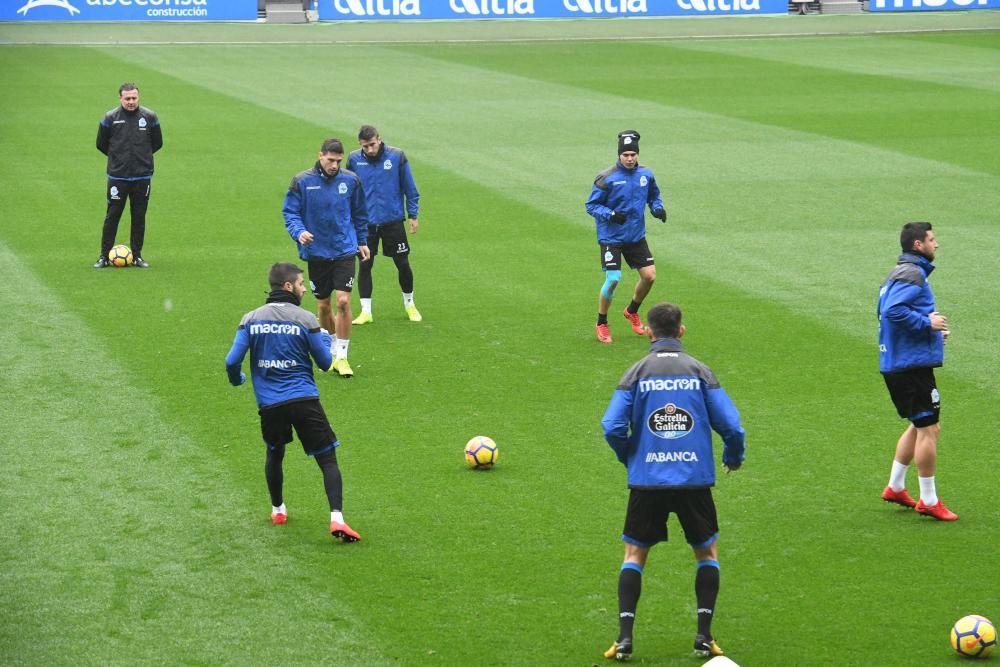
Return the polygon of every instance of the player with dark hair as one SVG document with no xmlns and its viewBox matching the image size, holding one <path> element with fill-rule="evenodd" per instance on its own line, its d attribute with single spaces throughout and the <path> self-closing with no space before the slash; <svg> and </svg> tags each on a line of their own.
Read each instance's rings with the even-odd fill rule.
<svg viewBox="0 0 1000 667">
<path fill-rule="evenodd" d="M 360 148 L 349 154 L 346 168 L 355 172 L 361 180 L 365 193 L 369 219 L 368 236 L 371 253 L 369 258 L 361 262 L 358 279 L 361 314 L 352 322 L 359 325 L 373 322 L 372 307 L 373 280 L 372 271 L 381 240 L 383 256 L 392 258 L 398 273 L 398 280 L 403 296 L 404 309 L 410 321 L 420 322 L 422 318 L 414 303 L 413 290 L 413 273 L 408 259 L 410 248 L 404 223 L 404 217 L 408 222 L 411 234 L 416 234 L 418 230 L 419 195 L 407 157 L 402 149 L 387 145 L 382 140 L 377 129 L 371 125 L 362 125 L 358 134 Z"/>
<path fill-rule="evenodd" d="M 947 318 L 936 311 L 934 296 L 928 278 L 933 269 L 938 244 L 929 222 L 910 222 L 903 226 L 900 238 L 902 253 L 880 289 L 878 302 L 880 370 L 898 414 L 911 422 L 897 442 L 889 483 L 882 493 L 883 500 L 913 508 L 919 513 L 944 521 L 956 521 L 959 517 L 947 508 L 937 496 L 935 478 L 938 439 L 940 432 L 940 400 L 933 369 L 943 365 L 944 345 L 950 333 Z M 909 464 L 916 458 L 921 499 L 916 503 L 905 488 L 905 479 Z"/>
<path fill-rule="evenodd" d="M 333 368 L 341 377 L 353 377 L 353 371 L 347 359 L 352 323 L 350 296 L 355 276 L 355 259 L 359 254 L 363 262 L 369 258 L 367 209 L 362 185 L 356 174 L 340 167 L 344 157 L 344 148 L 340 139 L 330 138 L 323 142 L 316 164 L 310 169 L 297 174 L 292 180 L 284 200 L 283 213 L 286 229 L 298 246 L 300 258 L 307 261 L 311 288 L 317 302 L 318 318 L 323 327 L 336 334 L 333 344 L 334 363 Z M 332 310 L 330 296 L 336 292 L 336 315 Z"/>
<path fill-rule="evenodd" d="M 646 335 L 638 313 L 639 307 L 649 292 L 656 278 L 654 259 L 647 243 L 644 210 L 647 205 L 653 216 L 665 223 L 667 215 L 661 197 L 660 189 L 651 170 L 638 162 L 640 134 L 634 130 L 626 130 L 618 134 L 618 162 L 598 175 L 586 204 L 586 211 L 595 219 L 603 272 L 605 279 L 600 291 L 596 333 L 598 341 L 608 344 L 612 342 L 607 315 L 616 288 L 621 279 L 621 261 L 623 256 L 630 267 L 638 271 L 639 279 L 634 289 L 632 300 L 623 313 L 635 334 Z"/>
<path fill-rule="evenodd" d="M 625 543 L 624 561 L 618 577 L 619 631 L 617 640 L 603 655 L 620 661 L 630 659 L 633 651 L 633 627 L 646 563 L 651 547 L 668 538 L 667 521 L 670 514 L 675 513 L 696 561 L 697 633 L 693 641 L 696 656 L 723 655 L 710 630 L 721 579 L 717 551 L 719 530 L 712 490 L 716 476 L 712 443 L 712 430 L 724 438 L 722 461 L 729 472 L 740 468 L 745 458 L 745 435 L 737 409 L 710 369 L 684 351 L 679 339 L 685 334 L 680 308 L 671 303 L 661 303 L 649 310 L 647 335 L 651 341 L 650 352 L 624 374 L 601 421 L 605 438 L 627 471 L 630 493 L 622 539 Z"/>
<path fill-rule="evenodd" d="M 322 472 L 330 510 L 330 531 L 334 538 L 347 542 L 359 541 L 361 537 L 344 522 L 342 478 L 335 451 L 340 443 L 330 425 L 321 403 L 312 370 L 313 360 L 321 370 L 329 370 L 333 362 L 330 337 L 313 314 L 299 306 L 305 289 L 301 268 L 291 263 L 276 263 L 271 267 L 268 278 L 271 289 L 265 305 L 246 314 L 241 320 L 233 345 L 226 358 L 226 368 L 230 383 L 235 386 L 242 385 L 247 379 L 240 366 L 249 350 L 252 382 L 259 410 L 261 430 L 266 447 L 265 475 L 272 505 L 271 520 L 276 525 L 287 523 L 288 514 L 283 498 L 283 461 L 286 445 L 291 442 L 293 427 L 308 457 L 313 456 Z"/>
<path fill-rule="evenodd" d="M 134 266 L 147 269 L 150 265 L 142 257 L 147 211 L 154 168 L 153 156 L 163 145 L 162 131 L 157 114 L 150 109 L 139 105 L 139 90 L 134 83 L 123 83 L 119 89 L 120 105 L 105 114 L 99 125 L 96 143 L 97 149 L 107 156 L 107 209 L 102 231 L 101 253 L 93 268 L 103 268 L 111 265 L 107 255 L 114 244 L 126 200 L 129 202 L 131 219 L 130 242 L 134 258 Z"/>
</svg>

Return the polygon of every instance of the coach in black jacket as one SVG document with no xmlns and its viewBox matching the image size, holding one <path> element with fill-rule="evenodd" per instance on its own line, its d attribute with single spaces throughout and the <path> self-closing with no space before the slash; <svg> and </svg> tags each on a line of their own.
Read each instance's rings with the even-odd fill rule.
<svg viewBox="0 0 1000 667">
<path fill-rule="evenodd" d="M 100 122 L 96 143 L 97 148 L 107 156 L 107 209 L 103 227 L 100 256 L 93 267 L 98 268 L 109 266 L 108 254 L 114 243 L 126 199 L 130 202 L 131 223 L 130 242 L 136 267 L 148 268 L 148 263 L 141 257 L 145 231 L 145 218 L 150 192 L 150 183 L 154 171 L 153 154 L 161 148 L 163 143 L 159 120 L 154 111 L 139 105 L 139 90 L 134 83 L 123 83 L 119 89 L 120 105 L 106 113 Z"/>
</svg>

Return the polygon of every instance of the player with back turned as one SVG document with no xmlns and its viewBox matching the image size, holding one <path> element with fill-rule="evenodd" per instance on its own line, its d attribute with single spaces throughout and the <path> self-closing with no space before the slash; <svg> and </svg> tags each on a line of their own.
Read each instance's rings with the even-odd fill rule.
<svg viewBox="0 0 1000 667">
<path fill-rule="evenodd" d="M 343 517 L 343 482 L 335 451 L 340 444 L 325 414 L 313 375 L 313 361 L 323 370 L 329 370 L 333 363 L 330 335 L 321 328 L 316 316 L 299 306 L 305 289 L 302 269 L 291 263 L 277 263 L 271 267 L 268 278 L 271 290 L 264 305 L 244 315 L 225 362 L 230 384 L 240 386 L 247 380 L 240 366 L 249 351 L 252 383 L 259 410 L 261 431 L 266 448 L 265 476 L 272 503 L 271 519 L 274 525 L 285 524 L 289 516 L 283 498 L 283 461 L 286 445 L 291 442 L 293 428 L 307 455 L 314 458 L 321 470 L 330 510 L 330 531 L 334 538 L 347 542 L 360 541 L 360 536 L 348 526 Z"/>
<path fill-rule="evenodd" d="M 745 436 L 738 411 L 710 368 L 685 352 L 679 340 L 685 333 L 679 306 L 662 302 L 648 311 L 649 353 L 629 369 L 618 384 L 602 420 L 604 436 L 620 462 L 626 466 L 630 493 L 622 539 L 625 543 L 624 559 L 618 577 L 619 633 L 616 642 L 603 654 L 619 661 L 631 659 L 633 649 L 633 629 L 645 565 L 652 546 L 668 539 L 667 522 L 670 513 L 675 513 L 696 561 L 695 589 L 697 604 L 697 632 L 693 641 L 696 656 L 723 655 L 710 630 L 721 579 L 717 550 L 719 529 L 712 491 L 716 476 L 711 432 L 716 431 L 724 440 L 722 463 L 730 471 L 740 468 L 744 460 Z"/>
</svg>

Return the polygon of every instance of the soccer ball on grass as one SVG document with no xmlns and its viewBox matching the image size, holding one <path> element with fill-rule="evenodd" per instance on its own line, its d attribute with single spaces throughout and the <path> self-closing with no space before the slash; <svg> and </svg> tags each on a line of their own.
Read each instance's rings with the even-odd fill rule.
<svg viewBox="0 0 1000 667">
<path fill-rule="evenodd" d="M 486 436 L 476 436 L 469 440 L 465 447 L 465 458 L 470 467 L 482 470 L 492 468 L 499 458 L 499 452 L 497 444 L 490 438 Z"/>
<path fill-rule="evenodd" d="M 134 261 L 134 258 L 132 252 L 128 246 L 120 244 L 113 247 L 108 254 L 108 259 L 112 266 L 117 267 L 126 267 L 132 265 Z"/>
<path fill-rule="evenodd" d="M 960 655 L 970 658 L 987 658 L 997 647 L 997 634 L 995 626 L 987 618 L 977 615 L 969 615 L 958 620 L 951 629 L 950 637 L 952 646 Z"/>
</svg>

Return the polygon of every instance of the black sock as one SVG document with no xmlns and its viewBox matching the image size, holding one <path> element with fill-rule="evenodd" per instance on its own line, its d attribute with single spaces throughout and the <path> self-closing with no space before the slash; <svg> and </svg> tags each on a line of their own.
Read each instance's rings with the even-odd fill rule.
<svg viewBox="0 0 1000 667">
<path fill-rule="evenodd" d="M 339 511 L 343 509 L 342 477 L 336 457 L 336 450 L 332 449 L 327 452 L 316 456 L 315 459 L 323 474 L 324 486 L 328 499 L 329 506 L 331 511 Z"/>
<path fill-rule="evenodd" d="M 269 492 L 271 498 L 272 506 L 279 507 L 283 504 L 283 474 L 282 465 L 285 449 L 283 445 L 273 449 L 267 448 L 265 467 L 265 476 Z"/>
<path fill-rule="evenodd" d="M 695 588 L 697 603 L 698 634 L 702 635 L 708 640 L 712 640 L 711 627 L 716 601 L 720 586 L 720 572 L 717 560 L 699 561 L 695 582 Z"/>
<path fill-rule="evenodd" d="M 599 326 L 605 324 L 607 324 L 607 314 L 600 314 L 599 312 L 597 322 L 598 327 Z"/>
<path fill-rule="evenodd" d="M 639 309 L 641 304 L 636 302 L 633 299 L 627 307 L 627 311 L 632 314 L 636 314 Z"/>
<path fill-rule="evenodd" d="M 412 269 L 408 261 L 408 255 L 398 255 L 393 258 L 398 271 L 398 282 L 402 292 L 405 294 L 412 294 L 414 290 L 414 281 Z"/>
<path fill-rule="evenodd" d="M 636 610 L 641 591 L 642 577 L 642 568 L 635 563 L 624 563 L 620 572 L 618 584 L 619 614 L 619 634 L 618 641 L 632 638 L 633 628 Z"/>
</svg>

